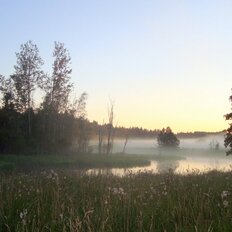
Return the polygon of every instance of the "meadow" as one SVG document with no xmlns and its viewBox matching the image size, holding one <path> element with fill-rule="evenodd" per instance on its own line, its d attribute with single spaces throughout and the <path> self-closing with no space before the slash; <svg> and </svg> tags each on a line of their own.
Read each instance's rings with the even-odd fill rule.
<svg viewBox="0 0 232 232">
<path fill-rule="evenodd" d="M 216 170 L 203 172 L 197 169 L 189 169 L 183 174 L 176 173 L 174 169 L 169 169 L 166 164 L 175 165 L 182 162 L 188 162 L 189 159 L 216 160 L 225 158 L 225 150 L 214 151 L 207 149 L 186 149 L 154 149 L 152 154 L 148 153 L 143 155 L 133 154 L 114 154 L 108 155 L 88 154 L 76 155 L 72 154 L 54 155 L 0 155 L 0 231 L 17 231 L 21 232 L 30 231 L 68 231 L 72 232 L 81 231 L 113 231 L 117 232 L 128 231 L 208 231 L 231 231 L 232 225 L 232 172 L 227 170 L 221 171 Z M 103 175 L 98 172 L 91 174 L 87 171 L 91 169 L 102 170 L 113 170 L 113 168 L 127 170 L 123 175 L 113 175 L 112 172 L 107 172 Z M 158 172 L 154 172 L 147 169 L 136 173 L 132 172 L 133 168 L 149 166 L 151 162 L 157 162 Z M 230 156 L 225 161 L 230 163 Z"/>
<path fill-rule="evenodd" d="M 44 170 L 25 173 L 2 173 L 0 180 L 0 231 L 90 231 L 208 231 L 230 231 L 232 226 L 232 173 L 228 172 L 221 173 L 214 171 L 203 175 L 197 172 L 186 175 L 175 175 L 171 172 L 160 174 L 143 173 L 129 174 L 123 177 L 111 175 L 87 175 L 80 172 Z"/>
</svg>

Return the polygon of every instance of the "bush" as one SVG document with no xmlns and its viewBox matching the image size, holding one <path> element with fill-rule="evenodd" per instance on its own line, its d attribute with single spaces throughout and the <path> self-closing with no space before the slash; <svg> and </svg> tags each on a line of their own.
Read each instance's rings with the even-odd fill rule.
<svg viewBox="0 0 232 232">
<path fill-rule="evenodd" d="M 159 133 L 157 139 L 158 145 L 161 147 L 178 147 L 180 143 L 180 142 L 173 132 L 172 131 L 170 127 L 168 127 L 165 129 L 163 128 Z"/>
</svg>

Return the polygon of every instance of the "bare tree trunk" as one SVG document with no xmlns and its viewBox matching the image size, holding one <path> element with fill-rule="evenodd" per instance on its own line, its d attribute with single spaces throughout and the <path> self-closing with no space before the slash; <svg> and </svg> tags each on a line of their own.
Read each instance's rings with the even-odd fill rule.
<svg viewBox="0 0 232 232">
<path fill-rule="evenodd" d="M 129 137 L 127 133 L 125 140 L 122 153 L 125 154 L 126 148 L 126 146 L 128 142 Z"/>
<path fill-rule="evenodd" d="M 109 154 L 111 153 L 113 144 L 112 145 L 113 141 L 113 131 L 114 127 L 113 129 L 114 112 L 114 106 L 112 102 L 110 102 L 110 108 L 108 112 L 108 119 L 109 119 L 107 127 L 108 132 L 107 141 L 106 153 Z"/>
<path fill-rule="evenodd" d="M 31 115 L 30 108 L 28 108 L 28 135 L 30 139 L 31 133 Z"/>
<path fill-rule="evenodd" d="M 107 143 L 107 147 L 106 152 L 108 154 L 110 154 L 112 145 L 111 143 L 112 139 L 112 132 L 113 128 L 112 124 L 108 123 L 110 124 L 107 125 L 108 129 Z"/>
<path fill-rule="evenodd" d="M 98 153 L 101 154 L 102 154 L 102 144 L 103 140 L 102 131 L 101 125 L 99 125 L 98 136 Z"/>
<path fill-rule="evenodd" d="M 31 98 L 30 94 L 31 96 L 30 85 L 30 81 L 27 82 L 29 82 L 28 85 L 29 90 L 28 91 L 28 136 L 30 139 L 31 133 L 31 108 L 30 110 L 31 106 Z"/>
</svg>

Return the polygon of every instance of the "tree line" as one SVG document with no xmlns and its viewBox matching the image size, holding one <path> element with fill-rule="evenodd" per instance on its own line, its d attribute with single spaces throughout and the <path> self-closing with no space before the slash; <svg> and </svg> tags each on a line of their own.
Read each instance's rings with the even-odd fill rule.
<svg viewBox="0 0 232 232">
<path fill-rule="evenodd" d="M 70 66 L 71 62 L 71 58 L 63 43 L 55 42 L 53 53 L 53 58 L 52 73 L 48 74 L 43 71 L 42 67 L 44 63 L 39 53 L 38 47 L 31 40 L 20 46 L 20 51 L 16 53 L 16 63 L 14 66 L 14 72 L 7 78 L 0 74 L 1 107 L 0 112 L 0 153 L 12 153 L 29 152 L 42 153 L 58 151 L 68 148 L 71 144 L 76 143 L 76 151 L 86 152 L 88 145 L 88 130 L 86 130 L 86 106 L 87 94 L 83 92 L 79 98 L 71 100 L 71 93 L 73 90 L 73 84 L 71 81 L 72 70 Z M 40 92 L 42 100 L 39 106 L 35 106 L 34 95 L 36 92 Z"/>
<path fill-rule="evenodd" d="M 95 121 L 89 122 L 87 118 L 86 107 L 87 93 L 82 93 L 79 98 L 74 99 L 71 95 L 74 90 L 74 86 L 71 80 L 72 71 L 71 66 L 71 58 L 69 52 L 65 47 L 63 43 L 57 42 L 54 43 L 52 73 L 45 73 L 43 69 L 44 62 L 39 53 L 38 46 L 31 41 L 28 41 L 20 46 L 19 52 L 16 52 L 16 63 L 13 68 L 13 72 L 8 78 L 0 74 L 0 92 L 1 96 L 0 117 L 0 153 L 42 153 L 61 152 L 70 150 L 81 153 L 88 153 L 90 137 L 99 139 L 98 147 L 99 153 L 111 153 L 115 136 L 125 138 L 125 147 L 129 138 L 157 138 L 157 141 L 160 146 L 179 146 L 179 141 L 173 133 L 169 127 L 162 130 L 151 130 L 135 127 L 130 128 L 118 127 L 113 125 L 114 117 L 113 104 L 111 104 L 108 114 L 108 122 L 101 124 Z M 205 132 L 196 132 L 192 133 L 178 133 L 177 137 L 194 137 L 205 136 Z M 231 147 L 231 126 L 227 131 L 225 142 L 225 146 Z M 42 100 L 37 106 L 35 103 L 35 95 L 39 93 Z M 231 120 L 231 112 L 225 116 L 227 120 Z M 226 154 L 232 153 L 231 150 Z"/>
<path fill-rule="evenodd" d="M 16 63 L 13 68 L 13 72 L 8 78 L 0 74 L 0 90 L 1 96 L 0 119 L 0 153 L 36 153 L 40 154 L 56 152 L 73 151 L 81 153 L 88 153 L 90 137 L 94 138 L 98 138 L 98 152 L 108 154 L 112 152 L 114 140 L 115 137 L 121 137 L 125 138 L 125 147 L 129 137 L 157 137 L 159 134 L 159 130 L 149 130 L 137 127 L 127 128 L 114 126 L 114 105 L 110 104 L 107 123 L 99 124 L 95 121 L 91 123 L 86 116 L 86 106 L 87 94 L 84 92 L 76 99 L 71 98 L 71 93 L 75 90 L 71 78 L 72 73 L 71 64 L 71 58 L 69 52 L 65 47 L 63 43 L 58 42 L 54 42 L 52 72 L 48 74 L 43 69 L 44 62 L 40 55 L 37 45 L 30 40 L 21 45 L 19 52 L 16 52 Z M 40 96 L 42 100 L 39 104 L 35 105 L 36 94 Z"/>
</svg>

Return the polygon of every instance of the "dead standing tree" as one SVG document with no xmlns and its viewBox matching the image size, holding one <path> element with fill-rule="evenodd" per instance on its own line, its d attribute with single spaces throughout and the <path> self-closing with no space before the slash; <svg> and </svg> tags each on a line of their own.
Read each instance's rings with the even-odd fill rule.
<svg viewBox="0 0 232 232">
<path fill-rule="evenodd" d="M 114 122 L 114 105 L 112 101 L 110 101 L 110 104 L 108 108 L 108 123 L 106 123 L 105 125 L 104 120 L 102 125 L 99 125 L 98 130 L 98 153 L 101 154 L 109 154 L 111 153 L 113 148 L 114 138 L 115 132 L 113 124 Z"/>
<path fill-rule="evenodd" d="M 125 154 L 126 152 L 126 148 L 128 141 L 129 137 L 129 133 L 127 133 L 125 139 L 122 153 Z"/>
<path fill-rule="evenodd" d="M 113 125 L 114 119 L 114 105 L 112 101 L 110 101 L 110 105 L 108 111 L 108 116 L 107 133 L 107 139 L 106 150 L 106 154 L 110 154 L 111 153 L 113 148 L 114 134 L 114 129 Z"/>
<path fill-rule="evenodd" d="M 102 154 L 102 150 L 103 146 L 102 148 L 103 144 L 103 132 L 102 127 L 100 124 L 98 127 L 98 153 L 101 154 Z M 104 122 L 103 123 L 104 125 Z"/>
</svg>

